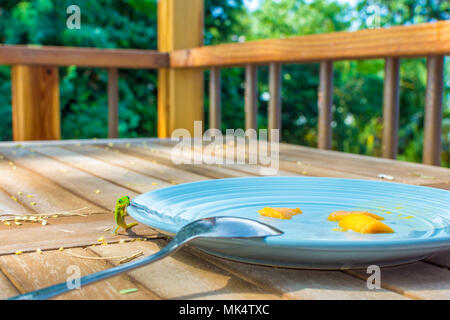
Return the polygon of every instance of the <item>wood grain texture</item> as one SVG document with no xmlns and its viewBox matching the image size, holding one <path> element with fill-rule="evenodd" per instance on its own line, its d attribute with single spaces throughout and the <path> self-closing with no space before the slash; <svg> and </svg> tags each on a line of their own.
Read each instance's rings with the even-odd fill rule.
<svg viewBox="0 0 450 320">
<path fill-rule="evenodd" d="M 154 144 L 155 145 L 145 144 L 147 145 L 140 144 L 126 149 L 120 148 L 122 152 L 147 160 L 150 158 L 166 166 L 172 166 L 184 171 L 186 171 L 190 174 L 200 175 L 206 178 L 220 178 L 237 177 L 248 176 L 248 174 L 227 168 L 225 166 L 216 164 L 214 165 L 189 163 L 190 157 L 184 155 L 178 160 L 187 161 L 184 163 L 175 165 L 170 155 L 171 147 Z"/>
<path fill-rule="evenodd" d="M 256 66 L 250 64 L 246 66 L 245 79 L 245 129 L 257 129 L 258 101 L 258 86 L 257 88 L 258 80 L 258 70 Z"/>
<path fill-rule="evenodd" d="M 18 251 L 29 252 L 35 252 L 38 248 L 42 250 L 56 250 L 61 247 L 66 248 L 100 245 L 97 239 L 102 238 L 109 244 L 118 242 L 122 240 L 129 241 L 146 238 L 151 239 L 161 237 L 158 232 L 144 225 L 140 224 L 130 229 L 126 233 L 122 228 L 117 236 L 112 233 L 115 227 L 114 217 L 112 212 L 83 217 L 78 216 L 51 218 L 47 219 L 50 223 L 44 226 L 38 223 L 29 223 L 23 222 L 23 226 L 17 226 L 13 224 L 10 227 L 0 226 L 0 236 L 2 240 L 0 244 L 0 255 L 4 255 L 13 254 Z M 127 217 L 127 223 L 134 221 L 131 217 Z"/>
<path fill-rule="evenodd" d="M 209 110 L 209 129 L 216 129 L 221 130 L 221 110 L 221 72 L 220 68 L 212 67 L 210 70 L 210 76 L 209 99 L 210 103 Z"/>
<path fill-rule="evenodd" d="M 445 268 L 450 269 L 450 250 L 445 250 L 447 251 L 444 251 L 433 254 L 429 257 L 423 260 L 425 261 L 438 266 Z"/>
<path fill-rule="evenodd" d="M 74 65 L 82 67 L 108 67 L 119 68 L 142 69 L 153 69 L 167 67 L 169 61 L 168 54 L 158 52 L 154 50 L 114 49 L 83 48 L 71 47 L 45 46 L 19 45 L 0 45 L 0 64 L 11 65 L 17 64 L 30 65 L 69 66 Z"/>
<path fill-rule="evenodd" d="M 7 191 L 9 201 L 2 201 L 0 204 L 0 212 L 13 215 L 25 213 L 52 213 L 83 209 L 79 213 L 90 214 L 104 212 L 104 209 L 91 202 L 76 196 L 72 193 L 61 187 L 51 180 L 25 168 L 14 161 L 9 161 L 9 159 L 0 160 L 0 174 L 2 178 L 0 184 L 0 188 Z M 53 176 L 59 176 L 64 180 L 64 173 L 56 169 L 51 171 Z M 35 158 L 31 158 L 30 161 L 36 163 Z M 11 202 L 17 205 L 12 206 Z M 14 197 L 16 201 L 11 198 Z"/>
<path fill-rule="evenodd" d="M 12 103 L 13 125 L 13 139 L 17 141 L 28 140 L 47 140 L 60 139 L 61 135 L 60 130 L 60 113 L 59 90 L 59 76 L 58 69 L 54 67 L 39 66 L 14 65 L 11 69 Z"/>
<path fill-rule="evenodd" d="M 186 70 L 162 69 L 159 71 L 158 94 L 158 137 L 170 137 L 174 130 L 181 128 L 189 130 L 192 136 L 194 135 L 194 121 L 203 121 L 203 79 L 204 75 L 202 70 Z M 158 2 L 158 50 L 161 52 L 168 52 L 174 50 L 201 46 L 203 43 L 203 25 L 204 5 L 203 0 L 194 0 L 190 1 L 178 0 L 162 0 Z"/>
<path fill-rule="evenodd" d="M 52 181 L 60 187 L 70 192 L 71 194 L 83 199 L 86 201 L 96 205 L 104 210 L 113 210 L 117 199 L 122 196 L 127 195 L 134 197 L 138 195 L 136 192 L 109 182 L 105 180 L 87 173 L 81 169 L 77 169 L 71 166 L 50 158 L 42 156 L 37 152 L 23 148 L 16 149 L 6 148 L 0 148 L 0 152 L 16 163 L 26 168 L 34 173 L 42 176 Z M 40 161 L 35 161 L 38 156 Z M 80 163 L 79 166 L 84 164 Z"/>
<path fill-rule="evenodd" d="M 92 157 L 111 164 L 122 167 L 129 170 L 165 181 L 171 184 L 176 184 L 203 180 L 207 180 L 207 177 L 193 173 L 188 172 L 175 167 L 171 167 L 160 163 L 154 158 L 150 157 L 145 157 L 141 158 L 129 154 L 128 149 L 132 148 L 131 144 L 119 144 L 112 147 L 104 146 L 82 146 L 78 147 L 72 146 L 65 147 L 66 149 L 74 151 L 87 156 Z M 156 153 L 156 150 L 148 146 L 147 147 L 152 153 Z"/>
<path fill-rule="evenodd" d="M 333 68 L 333 61 L 328 60 L 320 62 L 320 79 L 318 95 L 318 148 L 323 149 L 331 149 L 332 145 L 332 130 L 331 125 L 332 117 L 333 95 L 334 86 L 333 81 L 333 77 L 334 73 Z"/>
<path fill-rule="evenodd" d="M 427 58 L 427 81 L 425 105 L 424 136 L 423 161 L 426 164 L 439 166 L 441 161 L 441 139 L 442 117 L 443 84 L 443 72 L 444 56 L 431 56 Z"/>
<path fill-rule="evenodd" d="M 335 151 L 315 149 L 306 147 L 281 143 L 280 146 L 280 159 L 295 161 L 299 161 L 310 166 L 336 170 L 343 173 L 354 174 L 386 181 L 390 181 L 378 178 L 378 174 L 385 174 L 390 175 L 394 178 L 393 182 L 398 182 L 414 184 L 420 184 L 447 183 L 450 179 L 450 169 L 446 168 L 388 159 L 339 152 Z"/>
<path fill-rule="evenodd" d="M 118 76 L 118 68 L 108 68 L 108 87 L 107 85 L 108 91 L 108 138 L 119 138 L 119 111 L 118 107 L 119 99 Z"/>
<path fill-rule="evenodd" d="M 132 271 L 127 274 L 135 281 L 143 285 L 163 299 L 220 299 L 231 300 L 254 299 L 280 299 L 277 295 L 273 294 L 270 290 L 261 289 L 245 281 L 241 280 L 205 261 L 194 257 L 184 250 L 180 250 L 172 256 L 168 257 L 149 265 Z M 146 255 L 152 254 L 160 250 L 168 242 L 156 240 L 151 241 L 92 247 L 91 250 L 102 256 L 112 256 L 141 251 Z M 116 263 L 114 260 L 110 263 Z"/>
<path fill-rule="evenodd" d="M 407 265 L 381 269 L 381 285 L 382 287 L 399 293 L 414 299 L 439 299 L 450 300 L 450 270 L 435 266 L 422 262 L 418 262 Z M 365 280 L 369 275 L 363 270 L 348 270 L 347 273 L 357 276 Z"/>
<path fill-rule="evenodd" d="M 332 300 L 337 299 L 341 300 L 386 299 L 398 299 L 402 300 L 407 298 L 388 290 L 368 290 L 365 282 L 354 278 L 339 271 L 327 271 L 299 270 L 283 268 L 275 268 L 235 262 L 208 255 L 194 248 L 190 248 L 190 252 L 242 279 L 268 290 L 273 290 L 278 293 L 285 299 L 302 299 L 300 300 L 323 299 Z"/>
<path fill-rule="evenodd" d="M 396 159 L 398 146 L 398 132 L 399 110 L 399 81 L 400 59 L 390 57 L 385 60 L 385 75 L 384 84 L 383 107 L 383 129 L 382 150 L 382 154 L 384 158 Z"/>
<path fill-rule="evenodd" d="M 21 293 L 32 291 L 51 285 L 67 281 L 69 276 L 75 276 L 74 271 L 77 267 L 82 276 L 103 270 L 112 266 L 107 262 L 100 260 L 89 260 L 71 256 L 64 251 L 62 252 L 56 250 L 44 252 L 42 254 L 30 253 L 15 255 L 0 256 L 0 269 Z M 62 300 L 83 299 L 96 300 L 109 299 L 113 300 L 136 299 L 157 299 L 158 297 L 139 284 L 129 280 L 126 275 L 121 275 L 101 281 L 96 284 L 84 287 L 78 290 L 74 290 L 69 293 L 53 298 L 55 300 Z M 77 255 L 96 257 L 90 250 L 76 249 L 67 250 Z M 137 292 L 125 295 L 119 294 L 121 289 L 138 288 Z"/>
<path fill-rule="evenodd" d="M 2 217 L 7 217 L 7 215 L 13 214 L 24 215 L 28 214 L 32 212 L 32 210 L 28 209 L 12 199 L 11 196 L 13 195 L 7 193 L 3 190 L 4 186 L 0 186 L 0 221 L 4 218 Z M 1 168 L 0 171 L 1 173 Z"/>
<path fill-rule="evenodd" d="M 279 130 L 279 136 L 281 139 L 282 119 L 282 98 L 281 94 L 282 80 L 282 65 L 278 63 L 269 63 L 269 88 L 270 98 L 268 104 L 268 121 L 269 137 L 271 136 L 270 134 L 271 130 Z"/>
<path fill-rule="evenodd" d="M 98 177 L 113 184 L 123 187 L 138 193 L 143 193 L 171 185 L 165 181 L 151 177 L 110 164 L 104 162 L 72 151 L 56 147 L 42 147 L 37 150 L 40 154 L 50 157 L 67 165 L 82 170 L 95 177 Z"/>
<path fill-rule="evenodd" d="M 170 65 L 175 68 L 186 67 L 233 66 L 251 64 L 263 64 L 273 62 L 308 62 L 328 60 L 364 59 L 386 57 L 407 57 L 437 55 L 445 55 L 450 53 L 450 21 L 438 21 L 438 22 L 378 29 L 370 29 L 351 32 L 337 32 L 325 34 L 311 35 L 281 39 L 260 40 L 243 43 L 232 43 L 175 51 L 170 53 Z"/>
<path fill-rule="evenodd" d="M 223 152 L 220 156 L 213 152 L 211 154 L 207 149 L 199 150 L 193 149 L 188 153 L 186 152 L 179 158 L 191 164 L 182 167 L 186 170 L 193 170 L 199 173 L 216 178 L 233 177 L 258 176 L 264 175 L 261 169 L 268 166 L 257 164 L 249 164 L 245 157 L 243 162 L 238 162 L 236 158 L 246 152 L 234 147 L 226 146 L 229 153 Z M 151 149 L 158 156 L 164 158 L 169 162 L 174 144 L 171 142 L 164 142 L 160 144 L 155 143 L 149 145 Z M 195 164 L 193 159 L 208 156 L 214 160 L 214 164 Z M 276 175 L 295 175 L 294 173 L 279 169 Z M 145 149 L 137 149 L 136 152 L 146 152 Z M 232 160 L 228 165 L 227 160 L 230 159 Z M 229 151 L 234 149 L 234 152 L 229 152 Z"/>
<path fill-rule="evenodd" d="M 19 294 L 19 292 L 14 286 L 2 272 L 0 272 L 0 299 L 5 299 Z"/>
</svg>

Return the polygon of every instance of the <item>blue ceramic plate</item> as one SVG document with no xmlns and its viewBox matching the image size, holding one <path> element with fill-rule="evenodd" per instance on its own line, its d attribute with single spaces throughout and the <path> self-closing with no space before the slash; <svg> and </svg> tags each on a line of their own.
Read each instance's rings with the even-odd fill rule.
<svg viewBox="0 0 450 320">
<path fill-rule="evenodd" d="M 134 199 L 128 209 L 129 214 L 135 219 L 156 229 L 165 234 L 173 235 L 185 224 L 200 218 L 215 216 L 234 216 L 248 218 L 264 222 L 284 231 L 284 235 L 263 239 L 197 239 L 191 244 L 213 255 L 249 263 L 299 268 L 332 269 L 364 268 L 374 263 L 380 266 L 394 265 L 416 261 L 438 251 L 450 248 L 450 192 L 433 188 L 394 183 L 347 179 L 306 177 L 252 177 L 212 180 L 178 185 L 143 194 Z M 396 232 L 388 234 L 362 234 L 351 231 L 336 231 L 337 223 L 327 220 L 328 214 L 338 210 L 348 210 L 369 211 L 385 218 L 384 222 Z M 257 211 L 267 206 L 299 208 L 304 212 L 288 220 L 283 220 L 261 216 Z"/>
</svg>

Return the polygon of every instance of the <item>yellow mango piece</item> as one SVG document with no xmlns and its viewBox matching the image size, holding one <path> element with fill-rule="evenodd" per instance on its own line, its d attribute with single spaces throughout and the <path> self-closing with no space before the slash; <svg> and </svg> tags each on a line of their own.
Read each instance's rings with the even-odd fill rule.
<svg viewBox="0 0 450 320">
<path fill-rule="evenodd" d="M 363 233 L 393 233 L 394 231 L 390 227 L 376 219 L 370 216 L 363 214 L 349 214 L 343 218 L 338 222 L 339 227 L 352 230 L 356 232 Z"/>
<path fill-rule="evenodd" d="M 384 220 L 384 218 L 372 213 L 367 212 L 363 211 L 336 211 L 332 213 L 331 213 L 328 218 L 329 221 L 339 221 L 345 217 L 351 214 L 360 214 L 364 215 L 369 216 L 377 220 Z"/>
<path fill-rule="evenodd" d="M 298 208 L 293 209 L 291 208 L 274 208 L 266 207 L 258 211 L 261 215 L 274 218 L 283 219 L 290 219 L 295 215 L 302 213 L 302 211 Z"/>
</svg>

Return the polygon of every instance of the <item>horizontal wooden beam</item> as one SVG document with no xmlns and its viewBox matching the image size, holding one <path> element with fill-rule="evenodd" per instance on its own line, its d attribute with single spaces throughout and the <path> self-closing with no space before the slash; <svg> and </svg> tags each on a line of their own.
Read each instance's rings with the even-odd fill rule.
<svg viewBox="0 0 450 320">
<path fill-rule="evenodd" d="M 272 62 L 294 63 L 299 62 L 317 62 L 323 60 L 346 60 L 394 57 L 407 57 L 450 54 L 450 21 L 438 21 L 440 22 L 378 29 L 370 29 L 351 32 L 337 32 L 326 34 L 311 35 L 281 39 L 261 40 L 242 43 L 233 43 L 174 51 L 170 53 L 170 67 L 200 67 L 223 66 L 237 66 L 249 64 L 266 64 Z"/>
<path fill-rule="evenodd" d="M 154 69 L 168 67 L 169 58 L 167 53 L 163 53 L 153 50 L 108 49 L 84 48 L 68 47 L 46 46 L 14 45 L 0 45 L 0 65 L 12 65 L 16 64 L 27 65 L 66 66 L 74 65 L 82 67 L 101 67 L 138 69 Z"/>
</svg>

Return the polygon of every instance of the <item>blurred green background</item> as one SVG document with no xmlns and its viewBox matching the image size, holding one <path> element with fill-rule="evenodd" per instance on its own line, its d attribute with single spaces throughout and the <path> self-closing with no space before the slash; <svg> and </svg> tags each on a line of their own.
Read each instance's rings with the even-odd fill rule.
<svg viewBox="0 0 450 320">
<path fill-rule="evenodd" d="M 205 0 L 205 44 L 213 44 L 331 32 L 422 23 L 450 19 L 450 1 L 440 0 L 333 0 Z M 0 0 L 0 44 L 31 44 L 120 48 L 156 49 L 157 32 L 156 27 L 157 0 L 32 0 L 28 1 Z M 335 62 L 334 114 L 333 127 L 333 149 L 347 152 L 381 156 L 382 116 L 382 105 L 384 66 L 384 60 Z M 60 68 L 62 123 L 63 139 L 107 137 L 107 99 L 106 94 L 107 74 L 105 70 L 73 67 Z M 317 112 L 318 64 L 283 65 L 282 108 L 282 141 L 315 147 L 317 139 Z M 424 107 L 426 76 L 426 62 L 424 58 L 401 59 L 399 159 L 418 162 L 422 160 Z M 119 137 L 156 136 L 157 118 L 156 106 L 157 84 L 157 71 L 139 70 L 120 70 Z M 244 128 L 244 68 L 229 68 L 222 71 L 223 128 Z M 0 130 L 0 140 L 11 140 L 11 96 L 10 67 L 0 65 L 0 116 L 3 120 Z M 447 56 L 444 74 L 443 127 L 442 134 L 442 165 L 450 168 L 450 63 Z M 267 127 L 268 67 L 260 67 L 259 72 L 259 128 Z M 67 7 L 76 4 L 81 8 L 81 30 L 66 29 Z M 208 119 L 208 74 L 206 70 L 205 85 L 205 119 Z"/>
</svg>

